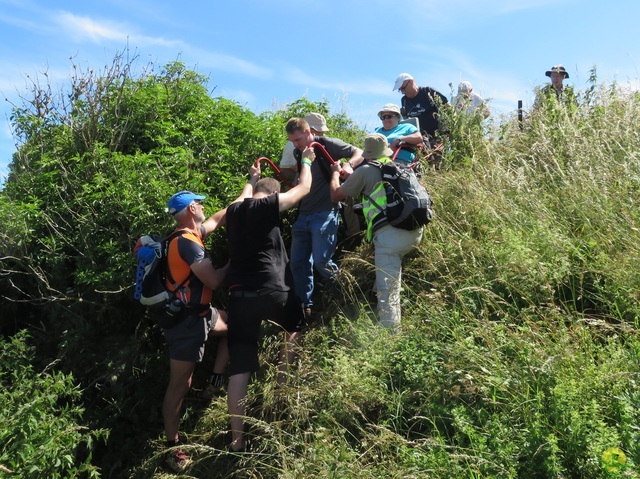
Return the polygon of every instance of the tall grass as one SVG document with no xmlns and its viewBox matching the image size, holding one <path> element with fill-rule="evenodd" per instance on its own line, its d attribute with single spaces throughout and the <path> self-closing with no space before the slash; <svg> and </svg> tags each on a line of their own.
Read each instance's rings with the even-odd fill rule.
<svg viewBox="0 0 640 479">
<path fill-rule="evenodd" d="M 435 200 L 436 220 L 428 228 L 420 249 L 405 261 L 403 331 L 396 336 L 373 325 L 367 307 L 355 321 L 340 314 L 309 329 L 300 359 L 285 388 L 274 388 L 276 341 L 272 336 L 264 340 L 263 369 L 252 383 L 247 405 L 251 453 L 237 458 L 222 451 L 228 441 L 224 397 L 215 399 L 197 423 L 189 425 L 196 462 L 189 477 L 288 478 L 310 477 L 351 478 L 553 478 L 638 477 L 640 407 L 639 370 L 640 267 L 638 198 L 640 183 L 640 95 L 613 85 L 598 85 L 594 76 L 574 116 L 560 110 L 550 118 L 534 111 L 521 126 L 509 118 L 485 129 L 455 117 L 449 119 L 452 137 L 440 172 L 426 172 L 424 179 Z M 355 280 L 351 301 L 365 305 L 373 274 L 371 246 L 363 245 L 356 256 L 343 259 L 343 266 Z M 626 467 L 609 472 L 602 466 L 602 453 L 615 446 L 627 455 Z M 155 456 L 133 474 L 137 477 L 161 477 Z"/>
</svg>

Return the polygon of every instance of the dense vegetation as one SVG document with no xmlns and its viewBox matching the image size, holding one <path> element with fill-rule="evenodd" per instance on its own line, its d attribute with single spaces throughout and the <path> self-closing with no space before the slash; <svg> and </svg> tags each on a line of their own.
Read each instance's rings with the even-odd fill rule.
<svg viewBox="0 0 640 479">
<path fill-rule="evenodd" d="M 188 477 L 296 478 L 301 477 L 485 477 L 562 478 L 639 477 L 639 279 L 640 95 L 613 85 L 599 85 L 594 71 L 589 89 L 580 95 L 577 111 L 532 112 L 521 125 L 512 117 L 483 126 L 471 118 L 447 117 L 450 134 L 441 171 L 426 170 L 423 178 L 435 200 L 437 216 L 418 251 L 405 261 L 403 332 L 395 336 L 372 325 L 369 291 L 373 281 L 372 248 L 366 244 L 341 256 L 350 303 L 361 305 L 359 318 L 347 320 L 337 305 L 310 327 L 301 356 L 286 388 L 274 389 L 275 337 L 265 337 L 264 368 L 251 384 L 249 401 L 251 454 L 235 458 L 226 453 L 228 420 L 224 395 L 209 401 L 190 395 L 182 425 L 196 459 Z M 13 123 L 20 146 L 0 198 L 0 288 L 4 339 L 0 347 L 3 408 L 0 421 L 0 471 L 13 470 L 13 477 L 171 477 L 158 465 L 162 446 L 160 404 L 167 378 L 167 361 L 160 332 L 144 310 L 132 303 L 133 243 L 140 234 L 166 231 L 171 225 L 164 211 L 167 198 L 179 188 L 207 193 L 209 214 L 238 194 L 249 164 L 261 155 L 276 159 L 285 141 L 283 126 L 287 118 L 314 110 L 326 114 L 334 135 L 359 145 L 364 135 L 344 113 L 330 114 L 327 102 L 297 101 L 276 111 L 257 115 L 230 100 L 214 97 L 206 89 L 207 79 L 176 62 L 157 71 L 152 64 L 133 74 L 133 63 L 119 57 L 100 73 L 76 69 L 67 93 L 36 82 L 14 109 Z M 626 456 L 625 468 L 603 464 L 603 454 L 620 449 Z M 224 237 L 216 235 L 210 244 L 216 262 L 225 261 Z M 207 375 L 207 357 L 195 383 L 198 389 Z"/>
</svg>

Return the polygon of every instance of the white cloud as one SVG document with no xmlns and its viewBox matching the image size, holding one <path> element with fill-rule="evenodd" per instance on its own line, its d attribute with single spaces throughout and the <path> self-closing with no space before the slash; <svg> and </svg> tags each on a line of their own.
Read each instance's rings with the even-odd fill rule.
<svg viewBox="0 0 640 479">
<path fill-rule="evenodd" d="M 281 73 L 284 81 L 297 85 L 302 85 L 308 88 L 327 90 L 334 92 L 345 92 L 357 94 L 365 94 L 384 95 L 390 93 L 392 86 L 392 80 L 381 80 L 373 78 L 353 78 L 352 74 L 348 75 L 349 81 L 333 80 L 329 80 L 316 75 L 311 74 L 294 67 L 285 67 Z"/>
<path fill-rule="evenodd" d="M 246 75 L 259 78 L 268 78 L 272 76 L 272 72 L 268 69 L 246 60 L 223 53 L 194 48 L 190 44 L 183 41 L 149 36 L 138 33 L 136 28 L 129 25 L 107 21 L 100 21 L 87 17 L 80 16 L 67 12 L 63 12 L 55 15 L 54 20 L 63 30 L 80 41 L 87 39 L 99 44 L 104 41 L 122 44 L 131 44 L 137 47 L 146 47 L 159 46 L 172 49 L 186 56 L 194 58 L 198 64 L 207 68 Z"/>
<path fill-rule="evenodd" d="M 62 12 L 54 16 L 54 22 L 58 23 L 64 33 L 82 39 L 88 38 L 96 42 L 103 40 L 115 40 L 120 42 L 126 41 L 127 33 L 123 32 L 124 26 L 120 25 L 101 23 L 87 17 L 78 16 L 68 12 Z"/>
<path fill-rule="evenodd" d="M 270 79 L 273 75 L 272 69 L 260 66 L 247 60 L 223 53 L 196 48 L 192 48 L 190 45 L 185 45 L 183 52 L 188 56 L 194 59 L 197 62 L 199 71 L 210 69 L 234 73 L 261 79 Z"/>
<path fill-rule="evenodd" d="M 254 94 L 245 90 L 224 89 L 219 92 L 215 91 L 213 96 L 219 96 L 230 99 L 237 102 L 239 104 L 244 107 L 246 106 L 250 107 L 256 103 L 256 98 Z"/>
<path fill-rule="evenodd" d="M 116 42 L 124 44 L 128 41 L 139 46 L 155 45 L 169 47 L 179 47 L 183 45 L 181 42 L 170 40 L 160 37 L 153 37 L 137 34 L 134 27 L 125 24 L 108 21 L 100 21 L 84 16 L 80 16 L 67 12 L 61 12 L 54 15 L 53 22 L 59 26 L 66 34 L 80 41 L 88 39 L 96 43 L 100 43 L 104 41 Z"/>
</svg>

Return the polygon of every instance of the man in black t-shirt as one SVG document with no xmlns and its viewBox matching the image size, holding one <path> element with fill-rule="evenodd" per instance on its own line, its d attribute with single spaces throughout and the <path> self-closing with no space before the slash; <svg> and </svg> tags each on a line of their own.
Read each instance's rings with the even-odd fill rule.
<svg viewBox="0 0 640 479">
<path fill-rule="evenodd" d="M 242 451 L 246 449 L 243 419 L 250 374 L 258 369 L 258 344 L 262 321 L 271 321 L 281 326 L 285 335 L 281 348 L 279 381 L 283 381 L 287 366 L 293 358 L 299 333 L 304 321 L 302 305 L 291 288 L 288 259 L 280 231 L 280 213 L 295 206 L 311 189 L 311 166 L 315 157 L 313 150 L 306 148 L 302 156 L 299 184 L 284 193 L 280 193 L 280 183 L 272 177 L 259 180 L 260 174 L 259 160 L 250 169 L 250 180 L 243 190 L 243 196 L 227 208 L 226 223 L 230 257 L 230 266 L 227 278 L 230 291 L 230 301 L 228 309 L 228 342 L 230 357 L 228 395 L 228 404 L 232 434 L 231 451 Z"/>
<path fill-rule="evenodd" d="M 436 90 L 430 87 L 418 87 L 410 74 L 406 73 L 402 73 L 396 79 L 393 90 L 398 90 L 403 94 L 401 101 L 401 110 L 403 118 L 418 118 L 420 131 L 431 139 L 436 136 L 436 133 L 439 127 L 439 119 L 438 115 L 439 105 L 444 105 L 448 103 L 447 98 L 442 94 Z"/>
</svg>

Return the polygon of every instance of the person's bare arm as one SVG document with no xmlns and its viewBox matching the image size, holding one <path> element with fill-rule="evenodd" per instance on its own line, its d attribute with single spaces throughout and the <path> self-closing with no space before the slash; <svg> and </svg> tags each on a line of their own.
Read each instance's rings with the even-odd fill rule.
<svg viewBox="0 0 640 479">
<path fill-rule="evenodd" d="M 343 164 L 340 173 L 340 178 L 345 179 L 353 173 L 353 171 L 364 159 L 362 156 L 363 150 L 359 148 L 355 148 L 355 152 L 349 160 Z"/>
<path fill-rule="evenodd" d="M 398 148 L 404 143 L 413 146 L 417 146 L 423 142 L 423 138 L 420 132 L 416 130 L 416 132 L 396 138 L 391 142 L 390 147 L 394 151 Z"/>
<path fill-rule="evenodd" d="M 204 228 L 204 232 L 203 237 L 205 238 L 208 236 L 220 226 L 225 224 L 226 218 L 226 208 L 218 211 L 202 223 Z"/>
<path fill-rule="evenodd" d="M 353 169 L 357 167 L 364 159 L 362 156 L 363 150 L 359 148 L 355 148 L 355 151 L 351 158 L 342 166 L 342 172 L 347 174 L 347 176 L 353 173 Z"/>
<path fill-rule="evenodd" d="M 296 205 L 301 199 L 309 193 L 311 185 L 311 165 L 315 158 L 315 154 L 313 149 L 308 148 L 303 151 L 302 156 L 301 169 L 298 184 L 286 192 L 279 194 L 279 209 L 281 212 L 289 209 Z"/>
<path fill-rule="evenodd" d="M 224 280 L 228 270 L 228 264 L 221 268 L 215 268 L 208 257 L 191 264 L 191 270 L 195 275 L 204 285 L 213 290 L 215 290 L 220 287 Z"/>
<path fill-rule="evenodd" d="M 257 160 L 249 169 L 249 174 L 250 178 L 248 182 L 244 186 L 242 191 L 238 198 L 231 203 L 235 203 L 240 202 L 247 198 L 251 198 L 253 195 L 253 189 L 255 185 L 260 178 L 261 174 L 260 162 Z"/>
<path fill-rule="evenodd" d="M 259 179 L 261 174 L 259 161 L 256 161 L 249 169 L 250 180 L 243 188 L 243 190 L 233 203 L 239 202 L 253 195 L 253 188 Z M 224 208 L 207 219 L 203 224 L 205 230 L 204 235 L 205 238 L 217 228 L 225 224 L 226 220 L 226 208 Z"/>
<path fill-rule="evenodd" d="M 341 170 L 339 165 L 331 165 L 332 174 L 330 184 L 330 193 L 332 202 L 337 202 L 343 200 L 348 196 L 340 187 L 340 176 Z"/>
</svg>

